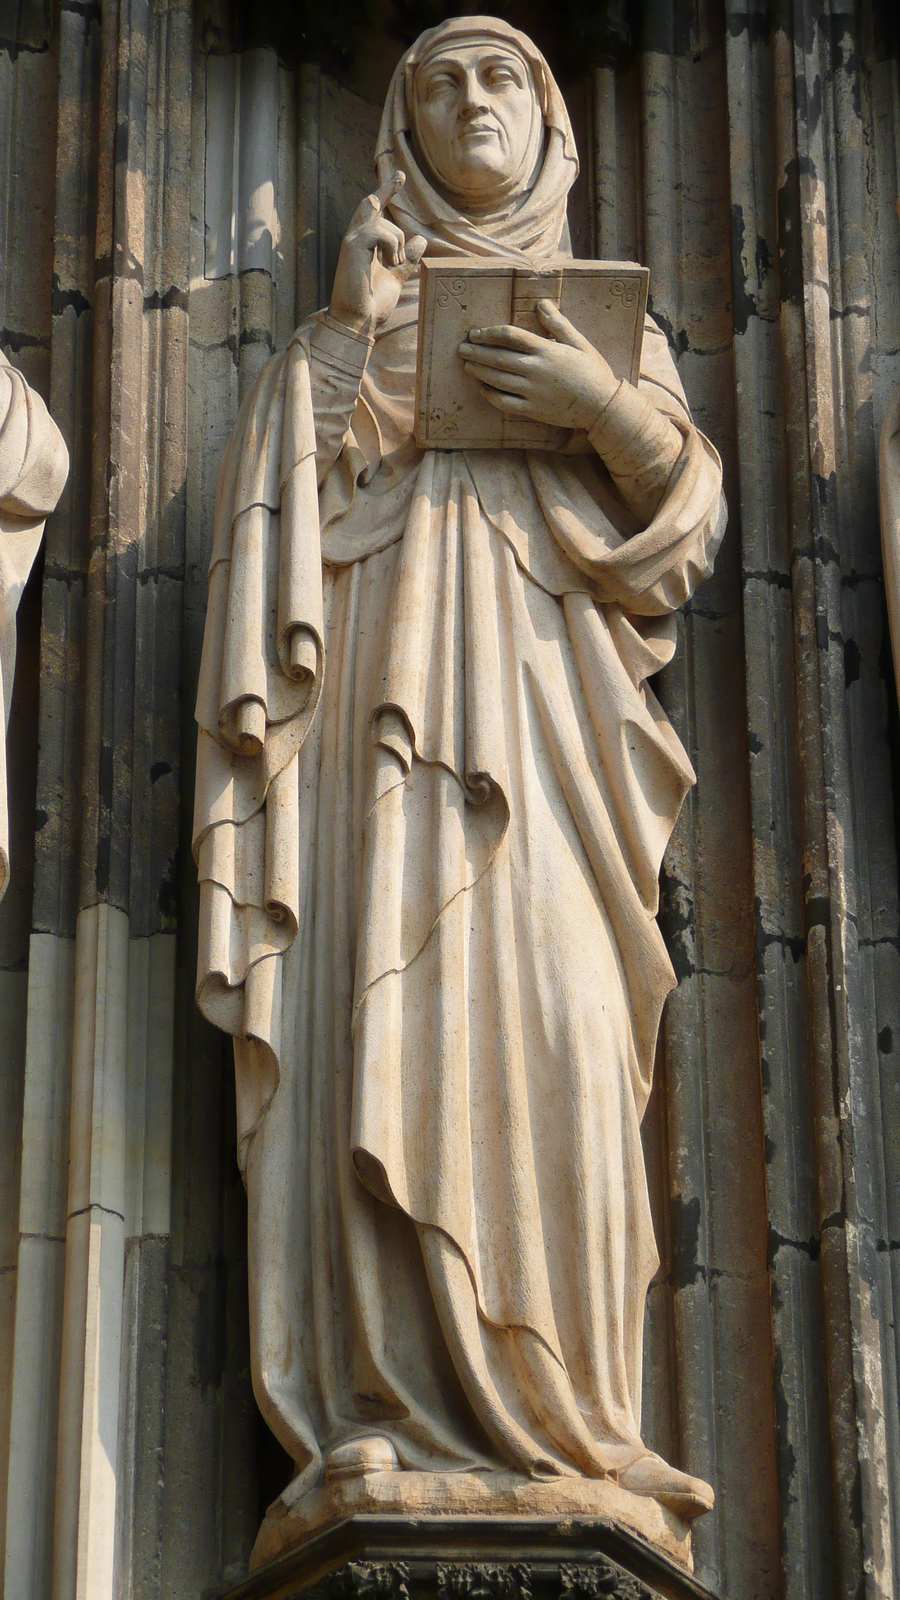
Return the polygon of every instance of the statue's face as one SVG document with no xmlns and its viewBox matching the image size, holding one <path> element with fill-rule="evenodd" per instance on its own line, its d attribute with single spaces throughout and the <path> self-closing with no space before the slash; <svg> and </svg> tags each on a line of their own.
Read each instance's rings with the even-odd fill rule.
<svg viewBox="0 0 900 1600">
<path fill-rule="evenodd" d="M 516 175 L 525 159 L 537 101 L 529 67 L 515 52 L 482 45 L 462 46 L 443 53 L 424 65 L 415 76 L 416 129 L 422 152 L 438 181 L 452 190 L 484 195 Z"/>
</svg>

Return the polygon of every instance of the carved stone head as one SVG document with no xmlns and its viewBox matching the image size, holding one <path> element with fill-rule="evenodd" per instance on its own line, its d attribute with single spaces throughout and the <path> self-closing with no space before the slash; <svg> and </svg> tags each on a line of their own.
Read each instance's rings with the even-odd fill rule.
<svg viewBox="0 0 900 1600">
<path fill-rule="evenodd" d="M 530 259 L 570 253 L 565 200 L 578 171 L 577 153 L 564 99 L 542 54 L 527 36 L 499 18 L 473 16 L 453 19 L 423 33 L 399 62 L 389 89 L 376 150 L 376 165 L 380 184 L 402 172 L 406 184 L 390 201 L 389 211 L 408 236 L 424 236 L 430 253 L 527 253 Z"/>
<path fill-rule="evenodd" d="M 529 63 L 513 43 L 497 39 L 468 40 L 451 38 L 437 43 L 418 65 L 413 80 L 414 137 L 420 153 L 440 190 L 450 199 L 489 200 L 515 183 L 530 184 L 542 149 L 543 122 L 540 104 Z"/>
</svg>

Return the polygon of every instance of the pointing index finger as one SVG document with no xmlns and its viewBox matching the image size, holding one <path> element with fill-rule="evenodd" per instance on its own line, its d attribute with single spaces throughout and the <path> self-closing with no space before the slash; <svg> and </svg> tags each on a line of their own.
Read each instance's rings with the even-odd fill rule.
<svg viewBox="0 0 900 1600">
<path fill-rule="evenodd" d="M 397 171 L 369 197 L 376 215 L 382 214 L 387 206 L 394 197 L 404 186 L 406 181 L 405 174 L 401 171 Z"/>
</svg>

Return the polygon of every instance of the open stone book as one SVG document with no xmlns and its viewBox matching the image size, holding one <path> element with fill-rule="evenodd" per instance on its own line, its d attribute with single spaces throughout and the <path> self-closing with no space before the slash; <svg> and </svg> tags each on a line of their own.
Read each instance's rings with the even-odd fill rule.
<svg viewBox="0 0 900 1600">
<path fill-rule="evenodd" d="M 564 440 L 568 431 L 537 422 L 503 416 L 483 395 L 481 384 L 467 374 L 456 351 L 472 329 L 511 324 L 548 337 L 535 309 L 539 299 L 550 299 L 609 362 L 617 378 L 638 382 L 649 270 L 635 263 L 563 259 L 538 269 L 517 267 L 499 258 L 443 257 L 423 261 L 420 296 L 416 412 L 416 442 L 422 448 L 455 449 L 503 448 L 556 449 Z"/>
</svg>

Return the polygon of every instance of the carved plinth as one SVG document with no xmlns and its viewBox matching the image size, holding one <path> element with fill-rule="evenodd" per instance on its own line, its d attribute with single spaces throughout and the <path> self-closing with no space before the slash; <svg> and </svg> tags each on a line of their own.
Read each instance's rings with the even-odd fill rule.
<svg viewBox="0 0 900 1600">
<path fill-rule="evenodd" d="M 415 1518 L 355 1516 L 318 1534 L 279 1560 L 258 1569 L 246 1582 L 229 1590 L 222 1600 L 392 1600 L 714 1600 L 710 1593 L 680 1566 L 620 1526 L 604 1520 L 533 1518 Z"/>
<path fill-rule="evenodd" d="M 403 1521 L 446 1519 L 489 1523 L 498 1521 L 521 1527 L 525 1522 L 613 1524 L 655 1548 L 688 1571 L 693 1571 L 690 1524 L 652 1497 L 631 1494 L 609 1478 L 559 1477 L 542 1481 L 507 1472 L 435 1473 L 382 1471 L 328 1478 L 301 1494 L 296 1494 L 296 1479 L 268 1510 L 251 1555 L 250 1571 L 269 1564 L 304 1546 L 327 1527 L 362 1517 Z"/>
</svg>

